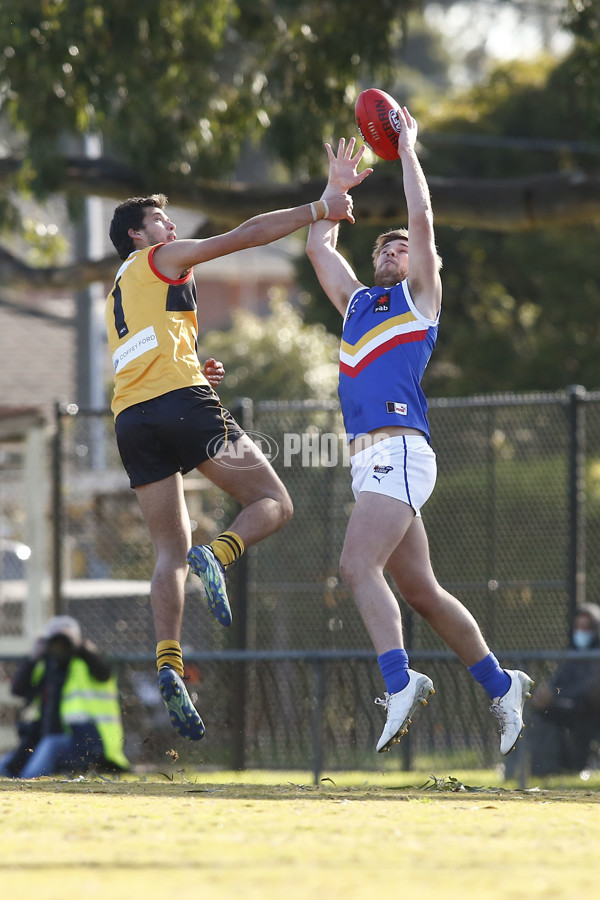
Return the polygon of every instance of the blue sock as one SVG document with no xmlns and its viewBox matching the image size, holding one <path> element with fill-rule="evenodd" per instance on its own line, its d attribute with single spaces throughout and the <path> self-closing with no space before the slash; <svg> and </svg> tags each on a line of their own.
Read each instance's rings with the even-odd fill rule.
<svg viewBox="0 0 600 900">
<path fill-rule="evenodd" d="M 409 681 L 408 671 L 409 663 L 408 655 L 404 649 L 394 649 L 378 656 L 377 660 L 381 670 L 382 675 L 385 681 L 386 691 L 390 694 L 396 693 L 405 688 Z"/>
<path fill-rule="evenodd" d="M 510 677 L 500 666 L 497 659 L 492 652 L 474 665 L 468 667 L 468 671 L 472 674 L 476 681 L 482 685 L 492 699 L 503 696 L 507 692 L 510 687 L 511 681 Z"/>
</svg>

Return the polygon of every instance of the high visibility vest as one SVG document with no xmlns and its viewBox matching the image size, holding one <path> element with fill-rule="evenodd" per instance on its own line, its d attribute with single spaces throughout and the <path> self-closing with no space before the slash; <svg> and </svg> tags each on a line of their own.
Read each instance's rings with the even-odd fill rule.
<svg viewBox="0 0 600 900">
<path fill-rule="evenodd" d="M 73 725 L 91 722 L 96 726 L 102 742 L 104 755 L 107 760 L 123 769 L 129 769 L 129 763 L 123 752 L 124 734 L 121 717 L 118 687 L 116 677 L 111 675 L 107 681 L 99 681 L 93 678 L 86 663 L 81 658 L 73 657 L 68 664 L 67 672 L 61 695 L 59 711 L 62 725 L 66 733 L 71 733 Z M 44 660 L 40 660 L 34 668 L 32 675 L 32 684 L 39 684 L 43 677 L 46 665 Z"/>
</svg>

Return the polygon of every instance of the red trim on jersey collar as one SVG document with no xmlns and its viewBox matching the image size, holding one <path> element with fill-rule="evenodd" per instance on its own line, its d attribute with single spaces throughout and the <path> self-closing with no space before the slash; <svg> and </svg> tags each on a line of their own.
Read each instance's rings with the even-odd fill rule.
<svg viewBox="0 0 600 900">
<path fill-rule="evenodd" d="M 190 269 L 184 277 L 179 279 L 169 279 L 157 269 L 153 261 L 153 254 L 158 248 L 165 245 L 165 242 L 152 246 L 148 255 L 148 260 L 152 273 L 163 282 L 173 285 L 183 284 L 190 280 L 193 276 L 193 269 Z"/>
</svg>

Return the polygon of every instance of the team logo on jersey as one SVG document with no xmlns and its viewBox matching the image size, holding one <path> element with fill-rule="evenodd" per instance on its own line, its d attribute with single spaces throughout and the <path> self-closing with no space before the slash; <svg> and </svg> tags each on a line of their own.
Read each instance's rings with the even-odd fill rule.
<svg viewBox="0 0 600 900">
<path fill-rule="evenodd" d="M 386 401 L 386 409 L 388 413 L 401 415 L 406 416 L 408 412 L 407 404 L 405 403 L 390 401 Z"/>
<path fill-rule="evenodd" d="M 374 305 L 373 309 L 373 313 L 386 312 L 390 311 L 390 297 L 389 293 L 383 295 L 377 299 Z"/>
<path fill-rule="evenodd" d="M 392 466 L 375 465 L 373 468 L 373 478 L 377 480 L 380 484 L 384 476 L 394 469 Z"/>
<path fill-rule="evenodd" d="M 114 370 L 115 374 L 119 372 L 133 360 L 139 357 L 149 351 L 158 348 L 158 339 L 153 326 L 149 326 L 134 335 L 115 350 L 112 356 Z"/>
<path fill-rule="evenodd" d="M 354 299 L 347 313 L 346 317 L 346 321 L 357 311 L 357 307 L 358 299 Z"/>
</svg>

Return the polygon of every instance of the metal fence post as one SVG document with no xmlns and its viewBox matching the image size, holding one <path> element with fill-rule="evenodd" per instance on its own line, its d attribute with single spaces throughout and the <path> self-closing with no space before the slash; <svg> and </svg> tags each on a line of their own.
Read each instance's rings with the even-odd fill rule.
<svg viewBox="0 0 600 900">
<path fill-rule="evenodd" d="M 487 458 L 488 466 L 487 495 L 487 507 L 488 545 L 487 556 L 488 574 L 487 589 L 492 601 L 488 606 L 490 613 L 485 624 L 489 641 L 496 642 L 497 620 L 497 605 L 495 592 L 498 588 L 498 527 L 497 514 L 498 492 L 497 453 L 494 440 L 497 413 L 496 408 L 491 406 L 487 412 L 487 422 L 488 428 L 487 441 L 488 451 Z"/>
<path fill-rule="evenodd" d="M 246 766 L 246 725 L 248 721 L 247 710 L 247 684 L 248 664 L 241 660 L 234 668 L 233 721 L 240 723 L 234 740 L 233 753 L 233 765 L 236 770 L 244 770 Z M 249 556 L 246 552 L 237 563 L 235 571 L 236 578 L 235 641 L 235 648 L 244 651 L 248 650 L 249 580 Z M 249 398 L 241 398 L 237 403 L 234 413 L 245 433 L 252 430 L 253 424 L 253 401 Z"/>
<path fill-rule="evenodd" d="M 63 465 L 63 430 L 61 404 L 57 402 L 54 407 L 54 433 L 52 441 L 52 486 L 51 490 L 52 516 L 52 558 L 51 562 L 52 580 L 51 613 L 55 615 L 65 612 L 62 594 L 62 551 L 63 539 L 62 535 L 63 513 L 63 487 L 62 483 Z"/>
<path fill-rule="evenodd" d="M 569 423 L 568 495 L 569 499 L 568 585 L 569 599 L 569 626 L 578 605 L 585 602 L 586 589 L 585 556 L 585 472 L 586 434 L 585 409 L 586 389 L 580 385 L 574 385 L 569 388 L 569 405 L 568 409 Z"/>
<path fill-rule="evenodd" d="M 413 750 L 410 731 L 404 737 L 401 743 L 400 747 L 402 762 L 402 770 L 407 772 L 412 770 L 413 766 Z M 405 642 L 406 647 L 411 648 L 413 645 L 414 621 L 414 612 L 407 604 L 402 613 Z M 410 653 L 412 654 L 412 648 Z"/>
<path fill-rule="evenodd" d="M 314 675 L 314 694 L 312 724 L 313 764 L 314 784 L 318 786 L 323 766 L 323 722 L 324 712 L 325 690 L 324 668 L 325 664 L 324 660 L 316 658 L 312 660 Z"/>
</svg>

